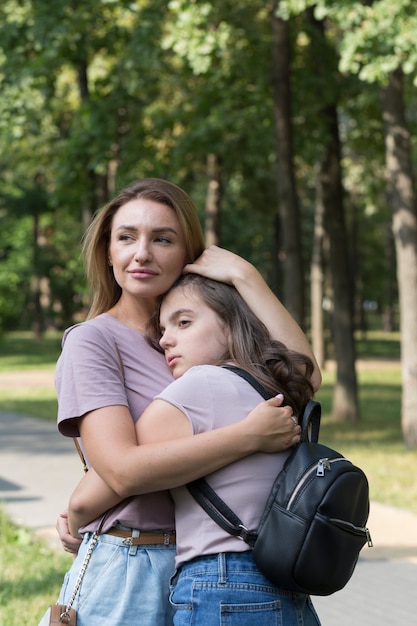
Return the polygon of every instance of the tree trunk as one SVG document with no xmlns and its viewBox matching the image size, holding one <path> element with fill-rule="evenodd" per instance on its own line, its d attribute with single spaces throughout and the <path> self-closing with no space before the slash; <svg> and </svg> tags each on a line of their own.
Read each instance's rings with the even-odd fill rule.
<svg viewBox="0 0 417 626">
<path fill-rule="evenodd" d="M 393 275 L 391 268 L 395 266 L 395 253 L 392 226 L 391 222 L 387 222 L 385 229 L 385 238 L 386 242 L 384 250 L 385 255 L 384 264 L 386 280 L 385 278 L 385 301 L 386 303 L 382 312 L 382 325 L 385 332 L 393 332 L 395 329 L 395 318 L 394 313 L 396 298 L 396 289 L 395 278 Z"/>
<path fill-rule="evenodd" d="M 41 285 L 40 262 L 40 237 L 39 214 L 36 210 L 33 217 L 33 230 L 32 234 L 33 250 L 33 265 L 31 283 L 33 310 L 33 318 L 32 327 L 36 338 L 41 339 L 44 332 L 44 323 L 42 306 L 41 301 Z"/>
<path fill-rule="evenodd" d="M 319 72 L 321 67 L 320 53 L 327 48 L 326 83 L 328 105 L 322 107 L 321 113 L 323 121 L 323 147 L 317 179 L 317 206 L 322 206 L 324 236 L 326 251 L 327 272 L 330 280 L 331 304 L 329 309 L 337 370 L 335 387 L 333 396 L 332 413 L 339 421 L 357 421 L 359 417 L 358 391 L 355 364 L 355 347 L 353 313 L 353 291 L 344 210 L 344 199 L 341 168 L 341 151 L 337 111 L 337 89 L 333 88 L 337 81 L 336 59 L 331 57 L 332 49 L 327 44 L 324 22 L 315 19 L 314 14 L 310 9 L 306 15 L 317 34 L 316 46 L 311 49 Z"/>
<path fill-rule="evenodd" d="M 205 209 L 205 243 L 206 247 L 213 245 L 218 245 L 219 239 L 219 218 L 220 212 L 219 208 L 220 196 L 220 170 L 217 155 L 209 154 L 207 158 L 207 168 L 208 184 Z"/>
<path fill-rule="evenodd" d="M 340 421 L 357 421 L 359 417 L 357 382 L 355 366 L 355 354 L 352 285 L 347 243 L 347 236 L 344 213 L 343 194 L 340 160 L 341 153 L 336 106 L 330 105 L 325 112 L 325 118 L 327 123 L 328 139 L 318 178 L 324 210 L 324 227 L 329 241 L 329 270 L 333 297 L 332 322 L 332 331 L 337 369 L 337 378 L 333 396 L 332 415 Z"/>
<path fill-rule="evenodd" d="M 402 428 L 405 442 L 408 447 L 417 447 L 417 214 L 412 165 L 410 136 L 405 119 L 403 96 L 403 82 L 402 71 L 400 68 L 389 75 L 388 86 L 382 90 L 382 110 L 385 132 L 386 165 L 391 205 L 393 212 L 393 230 L 397 260 L 397 275 L 399 292 L 402 370 Z"/>
<path fill-rule="evenodd" d="M 324 209 L 320 191 L 322 189 L 317 189 L 316 197 L 314 227 L 312 257 L 310 274 L 311 284 L 310 290 L 311 294 L 311 317 L 312 347 L 315 357 L 320 368 L 324 368 L 325 362 L 325 349 L 324 334 L 323 311 L 323 287 L 324 283 L 323 262 L 323 248 L 324 240 L 323 217 Z"/>
<path fill-rule="evenodd" d="M 304 326 L 304 288 L 299 205 L 295 182 L 293 159 L 293 146 L 291 116 L 291 101 L 290 74 L 291 70 L 289 28 L 289 23 L 280 19 L 275 15 L 279 2 L 274 0 L 271 14 L 272 24 L 272 80 L 274 104 L 274 114 L 277 160 L 277 193 L 280 217 L 277 238 L 279 242 L 278 263 L 282 263 L 283 271 L 278 273 L 283 276 L 284 287 L 283 294 L 284 304 L 300 325 Z"/>
<path fill-rule="evenodd" d="M 89 162 L 88 155 L 86 155 L 86 163 L 85 163 L 87 178 L 90 183 L 89 193 L 86 197 L 85 202 L 81 208 L 81 214 L 83 229 L 84 230 L 88 227 L 95 212 L 98 207 L 97 198 L 100 194 L 99 185 L 95 171 Z M 77 68 L 78 83 L 79 95 L 82 102 L 85 103 L 89 100 L 90 94 L 88 76 L 88 66 L 87 61 L 82 61 Z"/>
</svg>

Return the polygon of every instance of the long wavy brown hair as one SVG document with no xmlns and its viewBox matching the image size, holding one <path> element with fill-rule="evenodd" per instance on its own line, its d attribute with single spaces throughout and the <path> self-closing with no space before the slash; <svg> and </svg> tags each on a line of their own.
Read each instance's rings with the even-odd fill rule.
<svg viewBox="0 0 417 626">
<path fill-rule="evenodd" d="M 230 331 L 230 337 L 228 349 L 219 360 L 218 365 L 223 365 L 232 362 L 252 375 L 272 396 L 280 393 L 284 394 L 285 404 L 291 406 L 295 415 L 301 415 L 307 403 L 313 396 L 314 392 L 310 379 L 314 369 L 311 359 L 307 356 L 287 348 L 282 342 L 271 339 L 268 329 L 254 314 L 234 287 L 192 273 L 181 276 L 168 292 L 181 288 L 198 294 L 203 300 L 217 315 Z"/>
</svg>

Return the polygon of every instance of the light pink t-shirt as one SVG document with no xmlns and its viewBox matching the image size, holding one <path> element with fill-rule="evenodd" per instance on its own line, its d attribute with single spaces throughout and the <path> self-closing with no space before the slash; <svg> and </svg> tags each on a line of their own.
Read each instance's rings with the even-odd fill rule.
<svg viewBox="0 0 417 626">
<path fill-rule="evenodd" d="M 248 382 L 225 368 L 208 365 L 193 367 L 180 378 L 169 385 L 158 397 L 172 404 L 181 410 L 190 420 L 194 434 L 212 430 L 241 420 L 264 399 Z M 206 477 L 209 483 L 249 530 L 256 530 L 274 480 L 281 469 L 290 452 L 272 454 L 257 453 L 230 465 Z M 242 552 L 250 549 L 245 542 L 230 535 L 222 529 L 205 512 L 189 493 L 185 486 L 171 490 L 175 503 L 177 542 L 177 566 L 198 556 L 228 552 Z"/>
<path fill-rule="evenodd" d="M 135 422 L 156 395 L 172 381 L 172 376 L 166 364 L 164 356 L 151 347 L 140 333 L 126 326 L 108 314 L 103 314 L 95 318 L 67 329 L 63 339 L 63 349 L 56 368 L 56 387 L 58 399 L 58 428 L 62 434 L 72 437 L 78 437 L 78 418 L 90 411 L 108 406 L 121 405 L 128 407 Z M 172 499 L 167 491 L 131 497 L 118 505 L 107 515 L 103 531 L 117 523 L 144 530 L 172 530 L 174 526 L 174 513 Z M 93 522 L 84 530 L 96 528 L 98 522 Z M 75 477 L 71 476 L 68 484 L 73 483 Z"/>
</svg>

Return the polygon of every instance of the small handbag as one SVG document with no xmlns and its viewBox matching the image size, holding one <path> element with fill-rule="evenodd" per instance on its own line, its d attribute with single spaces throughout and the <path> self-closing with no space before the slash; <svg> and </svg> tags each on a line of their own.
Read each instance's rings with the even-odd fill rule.
<svg viewBox="0 0 417 626">
<path fill-rule="evenodd" d="M 306 406 L 301 422 L 302 433 L 300 443 L 294 448 L 274 482 L 258 528 L 254 530 L 247 529 L 239 518 L 216 493 L 203 478 L 186 485 L 189 491 L 210 517 L 226 532 L 243 540 L 252 548 L 254 559 L 259 569 L 269 580 L 282 589 L 313 595 L 329 595 L 344 587 L 352 575 L 361 549 L 366 543 L 372 548 L 372 542 L 366 525 L 369 512 L 369 491 L 368 482 L 364 472 L 335 450 L 318 443 L 321 412 L 320 404 L 311 400 Z M 225 366 L 251 383 L 266 400 L 271 395 L 248 373 L 238 368 Z"/>
<path fill-rule="evenodd" d="M 38 626 L 58 626 L 64 624 L 68 626 L 76 626 L 77 620 L 76 610 L 72 608 L 92 555 L 94 549 L 97 543 L 104 521 L 105 516 L 103 516 L 97 529 L 92 536 L 86 553 L 81 566 L 71 597 L 66 605 L 54 604 L 49 607 L 39 622 Z"/>
</svg>

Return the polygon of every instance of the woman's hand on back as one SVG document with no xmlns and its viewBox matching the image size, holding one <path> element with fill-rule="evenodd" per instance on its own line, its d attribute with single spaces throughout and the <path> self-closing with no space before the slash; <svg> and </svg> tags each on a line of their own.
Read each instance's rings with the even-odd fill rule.
<svg viewBox="0 0 417 626">
<path fill-rule="evenodd" d="M 301 434 L 301 427 L 295 423 L 293 416 L 292 408 L 288 406 L 281 406 L 282 400 L 282 396 L 276 396 L 257 405 L 241 423 L 242 427 L 246 428 L 258 442 L 258 451 L 265 453 L 274 453 L 283 451 L 299 443 Z"/>
</svg>

